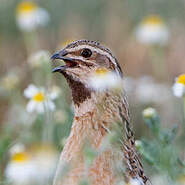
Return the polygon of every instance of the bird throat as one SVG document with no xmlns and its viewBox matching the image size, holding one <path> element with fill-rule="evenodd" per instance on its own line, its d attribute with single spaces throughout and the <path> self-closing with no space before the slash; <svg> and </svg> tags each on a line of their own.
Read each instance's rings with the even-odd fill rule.
<svg viewBox="0 0 185 185">
<path fill-rule="evenodd" d="M 75 105 L 79 107 L 81 103 L 82 103 L 88 99 L 92 98 L 91 97 L 91 91 L 87 88 L 85 86 L 82 82 L 74 80 L 73 78 L 65 73 L 63 73 L 63 74 L 66 79 L 68 83 L 70 88 L 71 88 L 73 101 Z"/>
</svg>

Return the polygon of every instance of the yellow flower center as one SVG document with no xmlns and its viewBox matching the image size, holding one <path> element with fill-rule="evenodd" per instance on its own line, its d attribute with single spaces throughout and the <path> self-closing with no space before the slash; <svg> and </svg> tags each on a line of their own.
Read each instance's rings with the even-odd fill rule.
<svg viewBox="0 0 185 185">
<path fill-rule="evenodd" d="M 183 74 L 179 76 L 177 80 L 177 83 L 181 83 L 181 84 L 185 85 L 185 74 Z"/>
<path fill-rule="evenodd" d="M 158 16 L 153 15 L 153 16 L 146 17 L 143 21 L 143 24 L 146 25 L 163 25 L 164 24 L 162 19 Z"/>
<path fill-rule="evenodd" d="M 96 69 L 95 74 L 97 76 L 103 76 L 107 75 L 107 74 L 109 71 L 107 69 L 103 68 L 98 68 L 100 69 Z"/>
<path fill-rule="evenodd" d="M 36 10 L 37 9 L 37 5 L 35 3 L 27 1 L 24 1 L 20 3 L 17 8 L 17 14 L 28 13 L 29 13 Z"/>
<path fill-rule="evenodd" d="M 45 99 L 45 97 L 43 93 L 41 92 L 39 92 L 36 94 L 35 95 L 33 98 L 34 101 L 39 102 L 43 102 Z"/>
<path fill-rule="evenodd" d="M 20 162 L 24 162 L 28 160 L 29 158 L 28 154 L 25 152 L 18 152 L 20 153 L 15 153 L 12 157 L 12 161 L 22 163 Z"/>
</svg>

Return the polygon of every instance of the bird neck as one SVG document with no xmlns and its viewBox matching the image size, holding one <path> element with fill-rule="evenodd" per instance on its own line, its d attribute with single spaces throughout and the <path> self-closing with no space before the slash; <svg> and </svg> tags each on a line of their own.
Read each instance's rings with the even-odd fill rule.
<svg viewBox="0 0 185 185">
<path fill-rule="evenodd" d="M 76 116 L 80 117 L 86 115 L 88 115 L 89 112 L 93 112 L 97 111 L 100 107 L 102 103 L 103 99 L 107 98 L 106 97 L 105 93 L 90 92 L 90 96 L 86 98 L 83 102 L 79 103 L 77 103 L 76 104 L 75 99 L 73 95 L 74 108 L 75 118 Z"/>
<path fill-rule="evenodd" d="M 78 130 L 84 130 L 82 134 L 84 137 L 77 137 L 80 139 L 90 135 L 87 133 L 94 133 L 93 137 L 96 137 L 96 134 L 103 138 L 108 128 L 108 130 L 112 128 L 113 123 L 119 123 L 123 121 L 122 118 L 128 120 L 129 118 L 127 102 L 121 91 L 110 90 L 104 91 L 94 91 L 86 87 L 82 82 L 74 80 L 75 79 L 68 77 L 70 76 L 65 76 L 70 87 L 72 91 L 72 97 L 74 105 L 74 119 L 73 126 L 70 132 L 79 136 Z M 122 126 L 125 124 L 123 122 Z M 106 128 L 107 129 L 101 129 Z"/>
<path fill-rule="evenodd" d="M 114 96 L 109 92 L 103 92 L 99 93 L 95 92 L 91 92 L 90 97 L 91 98 L 85 98 L 87 99 L 79 104 L 75 104 L 75 101 L 74 104 L 75 109 L 74 111 L 75 113 L 73 123 L 69 137 L 68 137 L 66 145 L 64 147 L 63 151 L 62 158 L 67 160 L 68 161 L 72 159 L 72 158 L 79 159 L 78 154 L 83 156 L 83 152 L 82 148 L 86 142 L 90 143 L 93 148 L 95 149 L 99 149 L 102 145 L 105 137 L 111 128 L 111 126 L 114 122 L 118 122 L 120 118 L 118 114 L 117 114 L 119 111 L 116 105 L 116 104 L 119 100 L 118 101 L 118 97 L 115 103 L 115 96 Z M 74 96 L 73 99 L 74 101 Z"/>
</svg>

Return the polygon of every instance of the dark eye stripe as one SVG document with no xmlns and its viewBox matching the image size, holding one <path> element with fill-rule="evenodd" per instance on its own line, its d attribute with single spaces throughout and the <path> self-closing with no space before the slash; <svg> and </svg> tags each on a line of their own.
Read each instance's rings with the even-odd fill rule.
<svg viewBox="0 0 185 185">
<path fill-rule="evenodd" d="M 75 56 L 77 57 L 80 56 L 84 57 L 84 61 L 81 57 L 81 59 L 77 58 L 76 59 L 77 60 L 79 61 L 81 65 L 88 66 L 93 66 L 92 62 L 91 64 L 88 63 L 87 65 L 87 60 L 90 56 L 93 61 L 94 60 L 96 59 L 92 57 L 91 56 L 92 56 L 92 52 L 93 50 L 93 53 L 99 53 L 104 56 L 108 58 L 112 69 L 117 71 L 120 75 L 122 78 L 123 74 L 121 68 L 115 57 L 107 51 L 106 51 L 101 48 L 92 48 L 92 50 L 90 48 L 85 48 L 87 47 L 82 48 L 81 46 L 77 46 L 74 51 L 74 47 L 70 52 L 70 48 L 68 53 L 73 55 L 75 60 Z M 87 54 L 83 54 L 86 52 L 87 50 Z M 99 49 L 100 51 L 100 52 L 98 51 Z M 92 45 L 91 47 L 93 47 Z M 88 53 L 89 51 L 89 55 Z"/>
</svg>

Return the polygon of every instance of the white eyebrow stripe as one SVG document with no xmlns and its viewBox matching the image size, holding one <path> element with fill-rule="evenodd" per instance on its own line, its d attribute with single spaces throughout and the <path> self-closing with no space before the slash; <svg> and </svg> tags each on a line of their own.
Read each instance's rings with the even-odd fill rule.
<svg viewBox="0 0 185 185">
<path fill-rule="evenodd" d="M 98 48 L 93 47 L 88 45 L 79 45 L 79 46 L 72 48 L 66 50 L 70 50 L 68 51 L 72 52 L 85 48 L 87 48 L 93 51 L 97 51 L 96 52 L 106 56 L 113 62 L 116 67 L 117 67 L 117 64 L 115 58 L 110 55 L 109 53 Z"/>
</svg>

